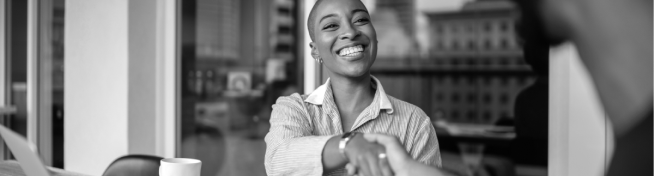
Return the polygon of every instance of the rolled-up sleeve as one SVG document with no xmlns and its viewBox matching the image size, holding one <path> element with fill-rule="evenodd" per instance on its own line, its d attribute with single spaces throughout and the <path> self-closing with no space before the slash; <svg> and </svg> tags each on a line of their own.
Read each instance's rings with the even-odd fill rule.
<svg viewBox="0 0 654 176">
<path fill-rule="evenodd" d="M 417 108 L 412 114 L 414 116 L 419 116 L 415 118 L 421 120 L 415 125 L 419 126 L 414 134 L 413 143 L 408 150 L 411 156 L 418 161 L 424 164 L 433 166 L 442 167 L 442 163 L 440 153 L 439 145 L 436 132 L 427 115 L 421 109 Z"/>
<path fill-rule="evenodd" d="M 297 95 L 293 95 L 288 97 L 280 97 L 274 105 L 270 120 L 271 127 L 265 138 L 266 145 L 265 166 L 267 174 L 271 176 L 282 175 L 323 175 L 322 156 L 322 152 L 326 142 L 333 136 L 312 136 L 312 126 L 310 117 L 303 105 L 302 99 Z"/>
</svg>

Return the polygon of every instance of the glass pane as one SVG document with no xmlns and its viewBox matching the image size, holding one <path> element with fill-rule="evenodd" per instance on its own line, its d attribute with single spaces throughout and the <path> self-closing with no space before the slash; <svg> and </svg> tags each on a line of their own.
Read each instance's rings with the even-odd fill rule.
<svg viewBox="0 0 654 176">
<path fill-rule="evenodd" d="M 458 172 L 463 175 L 511 175 L 518 174 L 539 175 L 547 172 L 548 97 L 547 62 L 542 63 L 535 58 L 525 58 L 517 32 L 517 21 L 520 16 L 517 8 L 511 1 L 499 0 L 479 0 L 475 1 L 459 0 L 436 1 L 426 0 L 367 0 L 365 5 L 369 8 L 379 41 L 379 48 L 376 62 L 371 71 L 382 83 L 388 94 L 418 106 L 429 115 L 437 131 L 444 167 Z M 515 173 L 516 170 L 520 172 L 527 170 L 531 173 Z M 539 57 L 547 58 L 547 53 L 540 55 Z"/>
<path fill-rule="evenodd" d="M 182 12 L 182 44 L 181 63 L 182 87 L 180 91 L 182 96 L 181 134 L 181 153 L 177 156 L 195 158 L 203 160 L 202 175 L 240 175 L 247 176 L 266 175 L 264 165 L 265 143 L 263 139 L 270 126 L 268 121 L 271 111 L 271 106 L 278 96 L 299 92 L 300 69 L 299 56 L 295 49 L 299 40 L 296 22 L 298 11 L 297 0 L 181 0 Z"/>
<path fill-rule="evenodd" d="M 46 106 L 32 111 L 46 111 L 39 118 L 52 118 L 52 145 L 52 166 L 60 168 L 63 168 L 64 155 L 63 142 L 63 106 L 64 64 L 63 60 L 64 52 L 64 44 L 63 40 L 64 28 L 64 0 L 55 0 L 50 3 L 46 3 L 39 8 L 52 8 L 50 9 L 40 9 L 42 13 L 52 13 L 45 18 L 40 17 L 39 25 L 39 29 L 40 34 L 46 34 L 38 36 L 47 46 L 39 48 L 38 71 L 41 76 L 38 89 L 40 89 L 39 100 L 39 106 Z M 7 23 L 8 27 L 7 34 L 7 45 L 10 80 L 10 87 L 9 104 L 17 107 L 17 113 L 8 117 L 3 119 L 3 123 L 10 128 L 23 136 L 27 136 L 27 78 L 28 71 L 27 58 L 27 48 L 28 44 L 27 37 L 27 15 L 28 1 L 16 0 L 7 0 L 8 18 Z"/>
<path fill-rule="evenodd" d="M 31 110 L 35 113 L 39 111 L 39 118 L 51 118 L 52 126 L 52 131 L 46 133 L 51 133 L 52 145 L 40 145 L 51 147 L 51 158 L 53 167 L 63 168 L 63 159 L 64 155 L 63 142 L 63 108 L 64 62 L 63 58 L 64 54 L 64 0 L 56 0 L 46 3 L 40 4 L 40 13 L 49 13 L 39 17 L 39 37 L 40 41 L 38 50 L 39 54 L 38 63 L 39 81 L 38 85 L 39 93 L 38 97 L 39 109 Z M 27 36 L 27 15 L 28 1 L 18 0 L 7 0 L 8 18 L 7 22 L 8 27 L 7 34 L 9 44 L 7 46 L 9 65 L 11 91 L 9 96 L 10 100 L 9 104 L 16 106 L 17 110 L 16 114 L 3 119 L 3 124 L 20 134 L 26 137 L 27 133 L 27 107 L 28 103 L 27 96 L 27 77 L 28 73 L 27 56 L 27 49 L 28 45 Z"/>
<path fill-rule="evenodd" d="M 64 30 L 65 0 L 55 0 L 53 1 L 52 21 L 50 41 L 52 49 L 51 56 L 51 65 L 45 65 L 50 68 L 41 71 L 49 71 L 51 76 L 43 79 L 50 79 L 51 86 L 46 86 L 53 90 L 46 90 L 51 93 L 51 101 L 52 111 L 50 116 L 52 124 L 52 166 L 63 169 L 64 165 Z"/>
<path fill-rule="evenodd" d="M 11 76 L 10 81 L 11 89 L 10 96 L 10 105 L 16 106 L 17 110 L 17 114 L 9 116 L 5 121 L 4 124 L 19 134 L 20 134 L 27 138 L 27 1 L 12 0 L 8 0 L 6 6 L 8 10 L 7 31 L 7 38 L 9 43 L 7 47 L 10 72 Z"/>
</svg>

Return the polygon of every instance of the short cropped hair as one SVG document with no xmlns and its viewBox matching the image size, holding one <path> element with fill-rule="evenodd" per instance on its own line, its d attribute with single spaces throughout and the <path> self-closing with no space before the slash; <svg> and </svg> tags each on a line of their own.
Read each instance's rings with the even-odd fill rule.
<svg viewBox="0 0 654 176">
<path fill-rule="evenodd" d="M 307 26 L 311 40 L 314 41 L 314 25 L 316 16 L 315 12 L 317 8 L 322 2 L 324 0 L 316 0 L 316 1 L 311 10 L 309 14 L 307 22 Z"/>
</svg>

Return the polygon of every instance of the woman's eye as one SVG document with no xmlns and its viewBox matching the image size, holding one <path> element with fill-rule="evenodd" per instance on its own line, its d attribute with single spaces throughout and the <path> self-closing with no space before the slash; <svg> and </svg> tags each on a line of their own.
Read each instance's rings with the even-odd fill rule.
<svg viewBox="0 0 654 176">
<path fill-rule="evenodd" d="M 323 27 L 323 31 L 324 29 L 328 29 L 337 27 L 338 26 L 334 24 L 330 24 Z"/>
<path fill-rule="evenodd" d="M 359 19 L 355 21 L 356 23 L 365 22 L 369 22 L 369 20 L 365 18 L 361 18 L 363 19 Z"/>
</svg>

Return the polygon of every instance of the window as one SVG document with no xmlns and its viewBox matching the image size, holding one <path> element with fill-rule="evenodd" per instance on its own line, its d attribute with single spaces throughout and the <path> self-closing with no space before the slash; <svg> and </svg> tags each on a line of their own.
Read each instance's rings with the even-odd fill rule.
<svg viewBox="0 0 654 176">
<path fill-rule="evenodd" d="M 443 34 L 443 26 L 441 25 L 435 25 L 434 30 L 435 28 L 435 34 L 440 35 L 438 34 Z"/>
<path fill-rule="evenodd" d="M 509 32 L 509 22 L 501 22 L 500 25 L 500 31 L 504 33 Z"/>
<path fill-rule="evenodd" d="M 456 104 L 457 103 L 458 103 L 460 98 L 458 93 L 453 93 L 451 97 L 451 102 Z"/>
<path fill-rule="evenodd" d="M 265 144 L 263 139 L 268 131 L 271 106 L 278 97 L 301 91 L 300 79 L 301 69 L 299 52 L 297 48 L 301 33 L 298 29 L 299 0 L 253 1 L 231 0 L 203 0 L 181 1 L 181 39 L 182 43 L 181 66 L 182 77 L 180 130 L 181 134 L 179 157 L 197 158 L 203 161 L 202 175 L 236 175 L 265 176 L 264 160 Z"/>
<path fill-rule="evenodd" d="M 505 49 L 511 49 L 509 48 L 509 44 L 507 40 L 508 39 L 503 39 L 499 42 L 501 42 L 500 44 L 500 48 Z"/>
<path fill-rule="evenodd" d="M 491 50 L 493 49 L 492 42 L 491 43 L 490 39 L 485 39 L 483 42 L 483 46 L 485 50 Z"/>
<path fill-rule="evenodd" d="M 467 49 L 471 50 L 475 50 L 476 48 L 475 42 L 473 41 L 469 41 L 468 43 L 467 41 L 468 46 Z"/>
<path fill-rule="evenodd" d="M 3 0 L 0 6 L 4 15 L 0 15 L 4 19 L 0 21 L 0 33 L 4 47 L 1 51 L 0 62 L 4 68 L 0 68 L 2 79 L 0 79 L 0 101 L 5 102 L 0 104 L 0 109 L 4 110 L 6 105 L 16 110 L 8 114 L 0 113 L 0 123 L 31 141 L 35 146 L 43 162 L 53 167 L 60 168 L 64 167 L 64 55 L 64 20 L 65 4 L 64 0 L 42 1 Z M 1 148 L 0 159 L 5 160 L 16 159 L 3 142 L 0 142 Z M 31 119 L 27 114 L 36 115 Z M 38 19 L 33 24 L 31 19 Z M 33 124 L 36 128 L 29 128 Z"/>
<path fill-rule="evenodd" d="M 484 32 L 489 33 L 492 31 L 492 24 L 489 22 L 487 22 L 483 24 L 483 26 Z"/>
<path fill-rule="evenodd" d="M 469 103 L 473 104 L 476 103 L 477 99 L 476 93 L 472 92 L 470 93 L 469 93 L 467 98 L 468 102 Z"/>
</svg>

